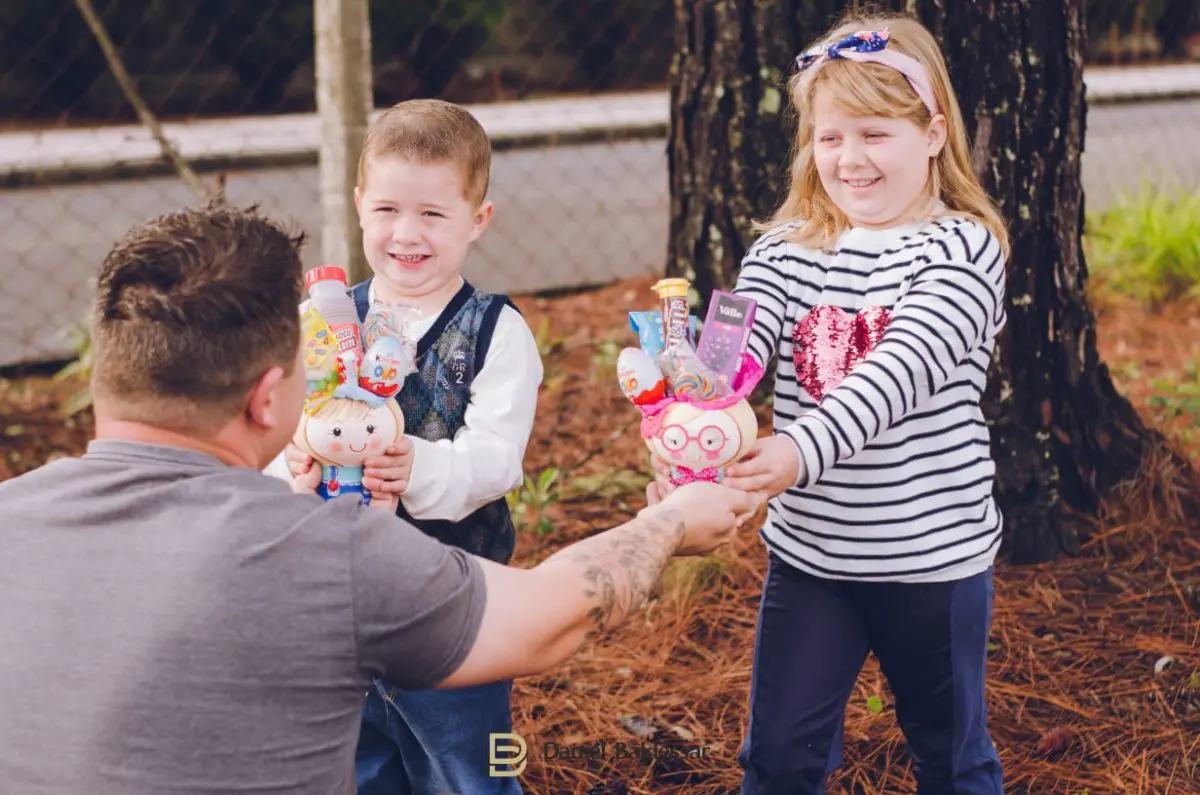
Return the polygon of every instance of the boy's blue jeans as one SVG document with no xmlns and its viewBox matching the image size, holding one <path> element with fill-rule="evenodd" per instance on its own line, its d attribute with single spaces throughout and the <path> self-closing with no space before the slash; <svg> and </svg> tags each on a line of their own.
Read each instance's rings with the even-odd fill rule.
<svg viewBox="0 0 1200 795">
<path fill-rule="evenodd" d="M 751 685 L 749 729 L 738 760 L 744 770 L 742 795 L 819 795 L 825 792 L 827 776 L 840 765 L 844 711 L 868 652 L 875 653 L 894 696 L 897 718 L 907 740 L 920 795 L 1003 795 L 1001 764 L 986 727 L 985 674 L 993 591 L 991 570 L 955 582 L 903 583 L 828 580 L 804 574 L 772 554 L 761 602 Z"/>
<path fill-rule="evenodd" d="M 356 776 L 359 795 L 520 795 L 522 790 L 514 777 L 489 777 L 489 733 L 511 733 L 511 681 L 452 690 L 402 691 L 377 678 L 367 696 L 356 754 Z"/>
</svg>

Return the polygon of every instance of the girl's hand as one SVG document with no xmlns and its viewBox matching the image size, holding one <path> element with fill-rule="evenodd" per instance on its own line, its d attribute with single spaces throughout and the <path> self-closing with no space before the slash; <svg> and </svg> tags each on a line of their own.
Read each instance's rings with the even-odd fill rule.
<svg viewBox="0 0 1200 795">
<path fill-rule="evenodd" d="M 727 468 L 725 482 L 729 487 L 760 494 L 769 500 L 794 485 L 801 476 L 803 467 L 796 444 L 783 433 L 758 439 L 745 457 Z"/>
<path fill-rule="evenodd" d="M 670 467 L 667 463 L 657 456 L 651 454 L 651 465 L 654 478 L 653 485 L 659 500 L 664 499 L 676 488 L 670 481 Z"/>
<path fill-rule="evenodd" d="M 413 459 L 413 443 L 407 436 L 403 436 L 385 450 L 384 457 L 366 459 L 364 463 L 363 484 L 373 495 L 401 495 L 405 493 L 411 478 Z"/>
</svg>

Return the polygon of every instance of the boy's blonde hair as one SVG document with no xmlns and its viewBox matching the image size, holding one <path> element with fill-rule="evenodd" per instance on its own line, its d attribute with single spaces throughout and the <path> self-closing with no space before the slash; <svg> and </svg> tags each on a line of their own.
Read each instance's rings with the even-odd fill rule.
<svg viewBox="0 0 1200 795">
<path fill-rule="evenodd" d="M 370 163 L 377 158 L 394 156 L 425 164 L 448 163 L 458 168 L 462 174 L 464 198 L 477 208 L 484 200 L 488 192 L 491 160 L 491 142 L 484 129 L 471 113 L 459 105 L 435 99 L 416 99 L 399 103 L 385 111 L 368 127 L 359 161 L 357 177 L 359 188 L 365 187 Z"/>
<path fill-rule="evenodd" d="M 846 111 L 858 115 L 876 115 L 906 119 L 925 129 L 932 119 L 929 109 L 900 72 L 882 64 L 836 59 L 815 70 L 801 72 L 790 79 L 788 89 L 794 107 L 799 116 L 787 196 L 770 221 L 754 225 L 758 231 L 774 230 L 785 224 L 798 223 L 789 238 L 804 245 L 829 246 L 850 226 L 847 218 L 827 194 L 820 181 L 813 155 L 813 103 L 817 88 L 825 88 Z M 855 32 L 891 30 L 887 47 L 916 59 L 927 69 L 936 104 L 946 118 L 947 140 L 931 166 L 928 185 L 930 198 L 940 198 L 949 213 L 975 219 L 989 228 L 1007 254 L 1009 244 L 1005 222 L 973 171 L 963 115 L 951 85 L 946 64 L 932 34 L 920 23 L 907 15 L 849 16 L 819 40 L 823 48 Z"/>
</svg>

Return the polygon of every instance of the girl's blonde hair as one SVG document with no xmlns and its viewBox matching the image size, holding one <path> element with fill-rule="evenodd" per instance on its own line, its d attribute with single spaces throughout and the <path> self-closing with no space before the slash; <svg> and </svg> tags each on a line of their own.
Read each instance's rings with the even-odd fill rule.
<svg viewBox="0 0 1200 795">
<path fill-rule="evenodd" d="M 786 198 L 768 222 L 754 224 L 756 231 L 770 231 L 792 223 L 797 226 L 787 237 L 800 244 L 827 247 L 851 224 L 828 195 L 820 181 L 813 155 L 813 103 L 817 88 L 825 88 L 847 112 L 858 115 L 878 115 L 909 120 L 924 130 L 932 120 L 930 111 L 901 73 L 882 64 L 836 59 L 818 69 L 798 73 L 789 80 L 788 91 L 799 120 Z M 917 60 L 927 69 L 936 104 L 946 119 L 947 138 L 939 154 L 932 160 L 928 183 L 930 200 L 940 199 L 950 214 L 973 218 L 989 229 L 1007 254 L 1010 245 L 1004 220 L 974 173 L 964 119 L 949 79 L 947 67 L 933 36 L 921 23 L 905 15 L 851 16 L 824 35 L 819 44 L 823 48 L 855 32 L 891 30 L 887 46 Z"/>
</svg>

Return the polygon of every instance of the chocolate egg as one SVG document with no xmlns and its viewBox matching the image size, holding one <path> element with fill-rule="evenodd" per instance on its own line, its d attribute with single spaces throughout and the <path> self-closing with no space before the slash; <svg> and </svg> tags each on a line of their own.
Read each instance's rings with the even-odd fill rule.
<svg viewBox="0 0 1200 795">
<path fill-rule="evenodd" d="M 644 351 L 638 348 L 626 347 L 619 354 L 616 365 L 618 381 L 622 391 L 629 400 L 637 405 L 648 405 L 663 400 L 666 392 L 666 383 L 662 371 L 654 360 Z"/>
<path fill-rule="evenodd" d="M 412 353 L 397 337 L 385 336 L 377 339 L 368 349 L 359 370 L 359 382 L 362 387 L 382 397 L 392 397 L 399 391 L 413 364 Z"/>
</svg>

